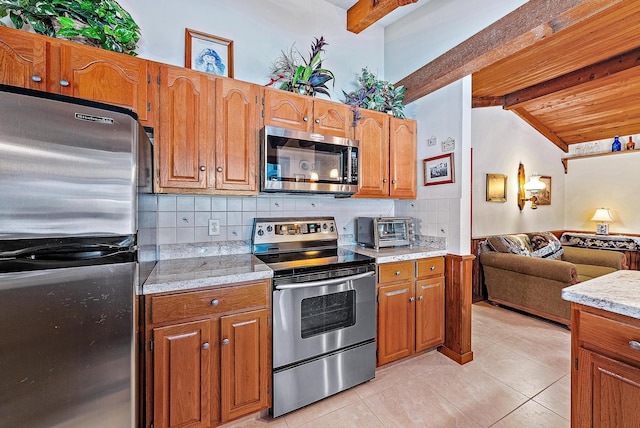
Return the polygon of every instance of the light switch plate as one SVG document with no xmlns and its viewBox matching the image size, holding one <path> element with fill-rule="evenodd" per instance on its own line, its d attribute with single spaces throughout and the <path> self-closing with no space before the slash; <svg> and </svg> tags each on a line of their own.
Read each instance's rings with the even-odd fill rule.
<svg viewBox="0 0 640 428">
<path fill-rule="evenodd" d="M 215 236 L 220 235 L 220 220 L 218 219 L 209 219 L 208 224 L 208 234 L 211 236 Z"/>
</svg>

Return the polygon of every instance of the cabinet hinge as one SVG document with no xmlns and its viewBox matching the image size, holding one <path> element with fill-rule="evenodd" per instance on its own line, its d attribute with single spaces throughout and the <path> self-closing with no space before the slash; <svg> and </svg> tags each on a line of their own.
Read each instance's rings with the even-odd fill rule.
<svg viewBox="0 0 640 428">
<path fill-rule="evenodd" d="M 154 428 L 154 423 L 152 422 L 151 421 L 150 428 Z"/>
<path fill-rule="evenodd" d="M 157 76 L 157 84 L 160 85 L 161 83 L 161 78 L 159 74 Z"/>
<path fill-rule="evenodd" d="M 261 102 L 263 106 L 265 105 L 265 101 L 264 97 L 262 97 Z"/>
<path fill-rule="evenodd" d="M 151 104 L 152 103 L 148 102 L 147 111 L 150 112 L 151 110 Z"/>
<path fill-rule="evenodd" d="M 150 339 L 150 350 L 153 351 L 154 347 L 154 343 L 153 339 Z"/>
<path fill-rule="evenodd" d="M 148 79 L 147 82 L 149 85 L 151 81 L 151 77 L 149 73 L 148 72 L 147 79 Z"/>
<path fill-rule="evenodd" d="M 578 357 L 576 357 L 574 361 L 574 368 L 577 372 L 579 366 Z"/>
<path fill-rule="evenodd" d="M 379 303 L 379 294 L 376 294 L 376 303 Z"/>
</svg>

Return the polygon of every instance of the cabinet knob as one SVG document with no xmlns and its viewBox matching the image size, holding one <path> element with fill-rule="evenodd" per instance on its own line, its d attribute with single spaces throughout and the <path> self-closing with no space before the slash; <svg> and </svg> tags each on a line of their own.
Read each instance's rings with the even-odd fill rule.
<svg viewBox="0 0 640 428">
<path fill-rule="evenodd" d="M 61 86 L 65 87 L 69 86 L 69 81 L 68 81 L 64 79 L 61 79 L 63 80 L 59 80 L 61 81 L 59 82 Z"/>
<path fill-rule="evenodd" d="M 424 296 L 420 296 L 419 295 L 418 300 L 424 300 Z"/>
<path fill-rule="evenodd" d="M 219 165 L 216 169 L 217 172 L 222 172 L 223 170 L 224 169 L 220 166 Z"/>
<path fill-rule="evenodd" d="M 222 345 L 228 345 L 230 341 L 228 340 L 230 339 L 226 338 L 222 340 Z"/>
<path fill-rule="evenodd" d="M 315 123 L 319 123 L 318 124 L 320 123 L 320 119 L 318 117 L 316 120 L 315 118 Z"/>
<path fill-rule="evenodd" d="M 395 274 L 397 276 L 398 276 L 402 273 L 400 271 L 396 271 Z"/>
<path fill-rule="evenodd" d="M 306 116 L 304 116 L 303 119 L 304 122 L 308 122 L 309 118 Z"/>
<path fill-rule="evenodd" d="M 436 269 L 436 266 L 431 266 L 430 269 L 432 271 Z"/>
<path fill-rule="evenodd" d="M 37 75 L 32 75 L 31 77 L 32 81 L 37 82 L 41 82 L 42 80 L 41 76 Z"/>
<path fill-rule="evenodd" d="M 414 297 L 410 297 L 409 301 L 410 299 L 410 302 L 414 302 L 415 300 L 415 298 Z"/>
<path fill-rule="evenodd" d="M 205 166 L 201 166 L 200 165 L 199 170 L 204 172 L 205 170 L 206 172 L 206 168 Z"/>
<path fill-rule="evenodd" d="M 219 300 L 218 299 L 214 299 L 211 301 L 211 305 L 213 306 L 217 306 L 219 304 Z"/>
<path fill-rule="evenodd" d="M 388 180 L 385 178 L 384 180 L 383 178 L 383 183 L 387 183 Z"/>
<path fill-rule="evenodd" d="M 206 342 L 202 344 L 202 349 L 205 350 L 209 349 L 210 346 L 208 342 Z"/>
<path fill-rule="evenodd" d="M 640 342 L 636 341 L 630 341 L 629 344 L 630 348 L 634 350 L 640 351 Z"/>
<path fill-rule="evenodd" d="M 396 180 L 392 180 L 391 182 L 392 184 L 396 184 Z"/>
</svg>

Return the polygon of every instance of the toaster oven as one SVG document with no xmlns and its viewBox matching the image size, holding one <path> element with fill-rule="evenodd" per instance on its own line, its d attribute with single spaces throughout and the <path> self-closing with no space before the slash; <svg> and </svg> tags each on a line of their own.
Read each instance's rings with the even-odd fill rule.
<svg viewBox="0 0 640 428">
<path fill-rule="evenodd" d="M 384 247 L 407 246 L 412 246 L 415 240 L 414 222 L 412 217 L 358 217 L 356 220 L 356 240 L 360 244 L 378 249 Z"/>
</svg>

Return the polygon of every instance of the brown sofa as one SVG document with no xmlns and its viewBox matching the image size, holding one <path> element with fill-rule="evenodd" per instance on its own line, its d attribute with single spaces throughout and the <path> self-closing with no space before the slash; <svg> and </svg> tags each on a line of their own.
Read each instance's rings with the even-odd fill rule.
<svg viewBox="0 0 640 428">
<path fill-rule="evenodd" d="M 626 269 L 626 259 L 623 253 L 615 251 L 599 250 L 562 246 L 555 236 L 547 231 L 525 234 L 489 236 L 481 245 L 479 259 L 482 266 L 489 300 L 493 302 L 534 314 L 566 325 L 570 325 L 570 304 L 561 298 L 561 290 L 565 287 L 622 269 Z"/>
</svg>

